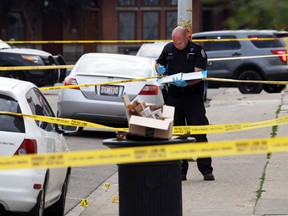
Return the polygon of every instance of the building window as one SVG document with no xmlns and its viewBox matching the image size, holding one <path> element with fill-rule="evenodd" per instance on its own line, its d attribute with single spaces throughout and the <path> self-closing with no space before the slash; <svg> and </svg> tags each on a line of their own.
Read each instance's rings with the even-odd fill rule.
<svg viewBox="0 0 288 216">
<path fill-rule="evenodd" d="M 159 0 L 143 0 L 143 5 L 146 6 L 158 6 L 159 4 Z"/>
<path fill-rule="evenodd" d="M 177 25 L 177 12 L 175 11 L 167 11 L 166 14 L 166 39 L 171 39 L 171 34 L 173 30 Z"/>
<path fill-rule="evenodd" d="M 136 5 L 135 0 L 118 0 L 119 7 L 120 6 L 135 6 Z"/>
<path fill-rule="evenodd" d="M 24 38 L 24 23 L 22 14 L 19 12 L 12 12 L 8 14 L 8 36 L 9 40 L 12 39 L 19 40 L 23 40 Z"/>
<path fill-rule="evenodd" d="M 136 25 L 134 24 L 136 23 L 135 18 L 136 17 L 134 12 L 120 12 L 119 15 L 119 38 L 122 40 L 132 40 L 136 39 L 135 34 Z"/>
<path fill-rule="evenodd" d="M 178 4 L 178 0 L 166 0 L 166 4 L 169 6 L 177 6 Z"/>
<path fill-rule="evenodd" d="M 143 39 L 146 40 L 154 40 L 159 39 L 159 13 L 157 12 L 143 12 Z"/>
</svg>

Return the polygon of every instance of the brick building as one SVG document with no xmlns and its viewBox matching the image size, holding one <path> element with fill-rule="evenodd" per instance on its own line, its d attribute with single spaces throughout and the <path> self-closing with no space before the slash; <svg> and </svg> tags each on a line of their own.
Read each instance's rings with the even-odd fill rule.
<svg viewBox="0 0 288 216">
<path fill-rule="evenodd" d="M 177 25 L 177 0 L 89 0 L 83 1 L 85 5 L 80 9 L 69 7 L 68 14 L 64 9 L 60 11 L 50 10 L 46 9 L 52 4 L 54 0 L 42 0 L 42 5 L 38 5 L 37 9 L 35 5 L 27 5 L 25 0 L 15 0 L 5 1 L 0 1 L 0 34 L 0 38 L 6 41 L 12 38 L 16 40 L 143 40 L 161 40 L 170 39 L 171 30 Z M 26 45 L 31 47 L 39 48 L 54 54 L 62 53 L 67 60 L 74 61 L 78 59 L 83 53 L 90 52 L 114 52 L 112 53 L 135 52 L 141 44 L 137 43 L 133 44 L 121 43 L 99 44 L 92 43 L 72 44 L 50 44 Z M 193 32 L 198 32 L 203 30 L 202 17 L 202 10 L 200 0 L 193 0 Z M 43 11 L 34 12 L 41 9 Z M 73 15 L 68 17 L 69 13 Z M 6 4 L 4 2 L 11 2 Z"/>
</svg>

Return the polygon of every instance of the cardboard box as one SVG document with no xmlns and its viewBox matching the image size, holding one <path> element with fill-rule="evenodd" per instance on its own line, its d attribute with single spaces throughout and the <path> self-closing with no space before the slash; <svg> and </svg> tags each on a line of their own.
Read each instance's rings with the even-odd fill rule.
<svg viewBox="0 0 288 216">
<path fill-rule="evenodd" d="M 207 71 L 205 70 L 203 71 L 195 72 L 185 73 L 181 72 L 173 75 L 167 76 L 165 76 L 160 79 L 160 83 L 169 83 L 174 81 L 172 80 L 177 78 L 180 80 L 191 80 L 207 78 Z"/>
<path fill-rule="evenodd" d="M 162 114 L 163 120 L 161 119 L 156 119 L 139 116 L 133 115 L 131 115 L 127 107 L 130 103 L 130 101 L 128 95 L 124 95 L 123 98 L 126 110 L 129 126 L 129 132 L 133 134 L 145 137 L 147 137 L 152 138 L 150 137 L 165 139 L 169 139 L 172 137 L 174 118 L 174 107 L 164 105 L 163 107 Z"/>
</svg>

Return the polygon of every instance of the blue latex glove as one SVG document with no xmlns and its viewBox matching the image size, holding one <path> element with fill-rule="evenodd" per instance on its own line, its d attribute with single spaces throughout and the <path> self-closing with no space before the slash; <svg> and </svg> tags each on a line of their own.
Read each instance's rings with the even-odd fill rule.
<svg viewBox="0 0 288 216">
<path fill-rule="evenodd" d="M 170 84 L 172 84 L 178 87 L 184 87 L 188 86 L 188 82 L 187 82 L 183 80 L 179 80 L 178 78 L 174 79 L 176 78 L 173 78 L 173 82 Z"/>
<path fill-rule="evenodd" d="M 159 74 L 163 75 L 166 71 L 165 67 L 161 65 L 158 65 L 158 66 L 157 70 Z"/>
</svg>

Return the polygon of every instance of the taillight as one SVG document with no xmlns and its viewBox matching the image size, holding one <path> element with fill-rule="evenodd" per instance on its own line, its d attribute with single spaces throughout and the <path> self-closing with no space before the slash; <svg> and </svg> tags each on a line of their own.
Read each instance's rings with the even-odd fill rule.
<svg viewBox="0 0 288 216">
<path fill-rule="evenodd" d="M 272 50 L 271 52 L 276 55 L 282 55 L 280 56 L 279 57 L 281 61 L 286 63 L 287 61 L 287 55 L 285 54 L 287 54 L 286 50 Z"/>
<path fill-rule="evenodd" d="M 24 140 L 20 146 L 17 150 L 14 155 L 18 155 L 33 154 L 37 153 L 37 141 L 33 139 L 24 139 Z"/>
<path fill-rule="evenodd" d="M 158 86 L 154 85 L 147 85 L 149 84 L 145 85 L 144 87 L 139 94 L 140 95 L 157 95 L 158 93 Z"/>
<path fill-rule="evenodd" d="M 78 84 L 75 78 L 67 78 L 69 77 L 65 78 L 63 85 L 65 86 L 72 85 L 78 85 Z M 74 87 L 76 88 L 72 88 L 70 89 L 75 89 L 80 90 L 80 88 L 78 87 Z"/>
</svg>

